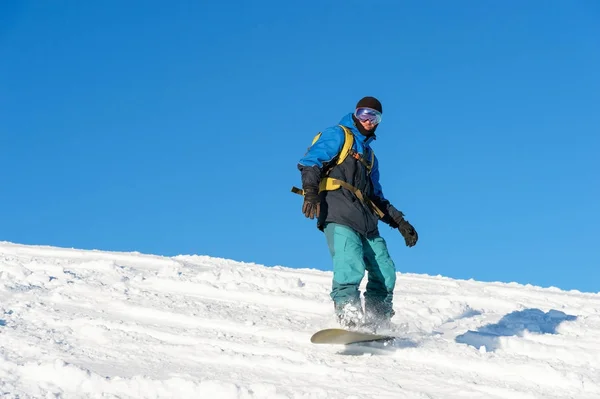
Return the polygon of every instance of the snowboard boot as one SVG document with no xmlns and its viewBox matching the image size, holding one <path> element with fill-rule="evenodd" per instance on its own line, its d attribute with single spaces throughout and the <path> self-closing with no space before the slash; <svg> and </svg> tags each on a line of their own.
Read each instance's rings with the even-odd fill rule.
<svg viewBox="0 0 600 399">
<path fill-rule="evenodd" d="M 367 301 L 365 305 L 365 328 L 374 333 L 386 331 L 390 330 L 392 326 L 391 320 L 395 313 L 393 309 L 385 309 L 385 305 L 371 302 L 372 301 Z"/>
<path fill-rule="evenodd" d="M 351 330 L 355 330 L 363 326 L 364 318 L 364 314 L 360 305 L 352 302 L 341 304 L 334 304 L 336 314 L 340 327 Z"/>
</svg>

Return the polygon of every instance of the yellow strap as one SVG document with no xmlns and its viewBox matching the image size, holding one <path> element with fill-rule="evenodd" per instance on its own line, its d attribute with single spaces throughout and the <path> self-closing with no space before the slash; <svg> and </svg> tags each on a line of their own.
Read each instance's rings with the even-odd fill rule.
<svg viewBox="0 0 600 399">
<path fill-rule="evenodd" d="M 380 218 L 384 218 L 384 213 L 368 198 L 365 197 L 361 191 L 357 188 L 344 181 L 334 178 L 326 177 L 322 179 L 320 186 L 319 192 L 325 190 L 329 191 L 338 189 L 338 188 L 342 187 L 354 193 L 361 202 L 365 203 L 373 209 L 377 213 Z"/>
<path fill-rule="evenodd" d="M 350 152 L 351 152 L 353 144 L 354 136 L 349 129 L 345 126 L 339 125 L 344 131 L 346 136 L 345 143 L 340 153 L 340 156 L 336 164 L 341 164 Z M 367 169 L 368 173 L 370 173 L 374 164 L 374 152 L 371 148 L 371 160 L 370 164 L 366 164 L 366 162 L 361 158 L 359 161 L 364 164 Z"/>
<path fill-rule="evenodd" d="M 348 128 L 340 124 L 339 126 L 342 128 L 345 134 L 345 141 L 336 164 L 341 164 L 350 152 L 352 148 L 353 144 L 354 136 Z"/>
</svg>

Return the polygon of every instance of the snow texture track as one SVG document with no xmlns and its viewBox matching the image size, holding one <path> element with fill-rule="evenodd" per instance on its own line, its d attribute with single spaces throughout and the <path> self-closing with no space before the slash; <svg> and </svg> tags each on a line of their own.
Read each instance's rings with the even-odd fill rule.
<svg viewBox="0 0 600 399">
<path fill-rule="evenodd" d="M 0 396 L 8 398 L 277 398 L 431 398 L 590 399 L 600 397 L 600 295 L 510 284 L 486 283 L 398 273 L 394 321 L 402 338 L 390 345 L 328 346 L 310 344 L 310 336 L 319 329 L 335 326 L 328 292 L 332 273 L 264 266 L 202 256 L 181 256 L 170 258 L 132 253 L 118 253 L 17 245 L 0 242 Z"/>
</svg>

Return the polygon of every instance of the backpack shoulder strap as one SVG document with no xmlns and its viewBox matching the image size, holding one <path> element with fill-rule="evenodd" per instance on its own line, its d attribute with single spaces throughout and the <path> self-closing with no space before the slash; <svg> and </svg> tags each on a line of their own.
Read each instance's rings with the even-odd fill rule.
<svg viewBox="0 0 600 399">
<path fill-rule="evenodd" d="M 339 125 L 343 130 L 345 134 L 345 140 L 336 163 L 341 164 L 351 151 L 353 146 L 354 135 L 351 132 L 346 126 L 340 125 Z"/>
<path fill-rule="evenodd" d="M 344 139 L 346 140 L 340 154 L 337 164 L 342 163 L 346 156 L 354 151 L 352 151 L 354 136 L 350 130 L 346 127 L 342 125 L 338 125 L 344 130 L 346 138 Z M 355 158 L 359 160 L 367 169 L 368 173 L 370 173 L 374 164 L 375 159 L 375 155 L 373 149 L 370 149 L 371 154 L 370 158 L 370 163 L 368 163 L 361 157 L 354 153 Z"/>
</svg>

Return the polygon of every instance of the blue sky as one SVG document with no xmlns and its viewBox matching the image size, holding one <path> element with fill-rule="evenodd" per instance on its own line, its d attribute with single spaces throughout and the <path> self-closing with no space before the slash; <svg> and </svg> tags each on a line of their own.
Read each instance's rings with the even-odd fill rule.
<svg viewBox="0 0 600 399">
<path fill-rule="evenodd" d="M 593 1 L 478 2 L 410 1 L 321 1 L 109 2 L 4 2 L 0 7 L 0 240 L 29 244 L 161 254 L 203 254 L 263 264 L 332 270 L 324 236 L 301 213 L 301 198 L 289 190 L 300 182 L 296 165 L 317 132 L 339 121 L 363 95 L 377 96 L 383 103 L 383 120 L 373 147 L 379 156 L 384 193 L 417 229 L 421 239 L 415 248 L 406 248 L 399 232 L 380 226 L 399 271 L 489 281 L 515 282 L 600 292 L 600 4 Z"/>
</svg>

